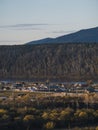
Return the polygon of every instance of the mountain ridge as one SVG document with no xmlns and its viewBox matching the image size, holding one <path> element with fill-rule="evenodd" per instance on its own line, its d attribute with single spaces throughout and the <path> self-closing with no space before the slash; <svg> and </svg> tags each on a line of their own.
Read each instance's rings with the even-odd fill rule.
<svg viewBox="0 0 98 130">
<path fill-rule="evenodd" d="M 84 42 L 87 43 L 85 42 L 90 43 L 94 42 L 97 43 L 98 41 L 98 27 L 93 27 L 95 28 L 83 29 L 81 30 L 76 32 L 61 36 L 54 38 L 46 38 L 38 40 L 32 41 L 25 44 L 37 44 L 52 43 L 69 43 L 67 42 L 72 43 L 74 42 L 76 43 L 80 42 L 78 43 L 82 42 L 80 43 Z"/>
</svg>

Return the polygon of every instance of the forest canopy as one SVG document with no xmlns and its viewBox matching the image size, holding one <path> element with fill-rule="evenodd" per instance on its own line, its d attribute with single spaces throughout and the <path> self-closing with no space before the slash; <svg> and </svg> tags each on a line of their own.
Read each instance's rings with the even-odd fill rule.
<svg viewBox="0 0 98 130">
<path fill-rule="evenodd" d="M 54 79 L 73 80 L 79 80 L 96 79 L 96 78 L 98 75 L 98 44 L 96 43 L 72 43 L 58 44 L 54 43 L 56 44 L 46 44 L 28 45 L 24 45 L 4 46 L 0 46 L 0 79 L 47 79 Z"/>
</svg>

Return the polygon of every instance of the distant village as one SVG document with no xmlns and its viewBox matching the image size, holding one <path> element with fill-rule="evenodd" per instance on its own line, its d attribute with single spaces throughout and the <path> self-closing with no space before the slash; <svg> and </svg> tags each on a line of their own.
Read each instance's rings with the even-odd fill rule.
<svg viewBox="0 0 98 130">
<path fill-rule="evenodd" d="M 62 83 L 52 82 L 47 81 L 45 82 L 35 82 L 19 81 L 12 82 L 4 81 L 0 81 L 0 91 L 17 91 L 21 92 L 19 91 L 24 92 L 58 92 L 73 93 L 89 93 L 93 92 L 97 93 L 98 91 L 98 83 L 92 83 L 91 81 L 87 82 L 66 82 Z"/>
</svg>

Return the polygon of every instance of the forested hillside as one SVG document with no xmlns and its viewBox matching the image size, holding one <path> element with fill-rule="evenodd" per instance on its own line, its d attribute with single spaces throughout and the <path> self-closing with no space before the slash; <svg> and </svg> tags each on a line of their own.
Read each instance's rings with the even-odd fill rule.
<svg viewBox="0 0 98 130">
<path fill-rule="evenodd" d="M 12 78 L 19 79 L 34 79 L 32 78 L 41 79 L 53 79 L 72 80 L 79 80 L 96 79 L 97 81 L 98 73 L 98 44 L 90 43 L 91 44 L 85 43 L 76 43 L 78 44 L 72 43 L 67 43 L 65 44 L 44 44 L 34 45 L 6 46 L 0 46 L 0 79 L 8 79 Z"/>
</svg>

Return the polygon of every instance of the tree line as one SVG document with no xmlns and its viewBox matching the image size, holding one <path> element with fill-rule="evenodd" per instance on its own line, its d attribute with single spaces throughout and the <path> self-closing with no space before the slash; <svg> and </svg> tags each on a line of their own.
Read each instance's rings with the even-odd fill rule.
<svg viewBox="0 0 98 130">
<path fill-rule="evenodd" d="M 98 44 L 96 43 L 75 43 L 58 44 L 54 43 L 56 44 L 48 44 L 30 45 L 4 46 L 0 46 L 0 79 L 50 79 L 75 80 L 79 80 L 96 79 L 96 78 L 98 75 Z"/>
</svg>

